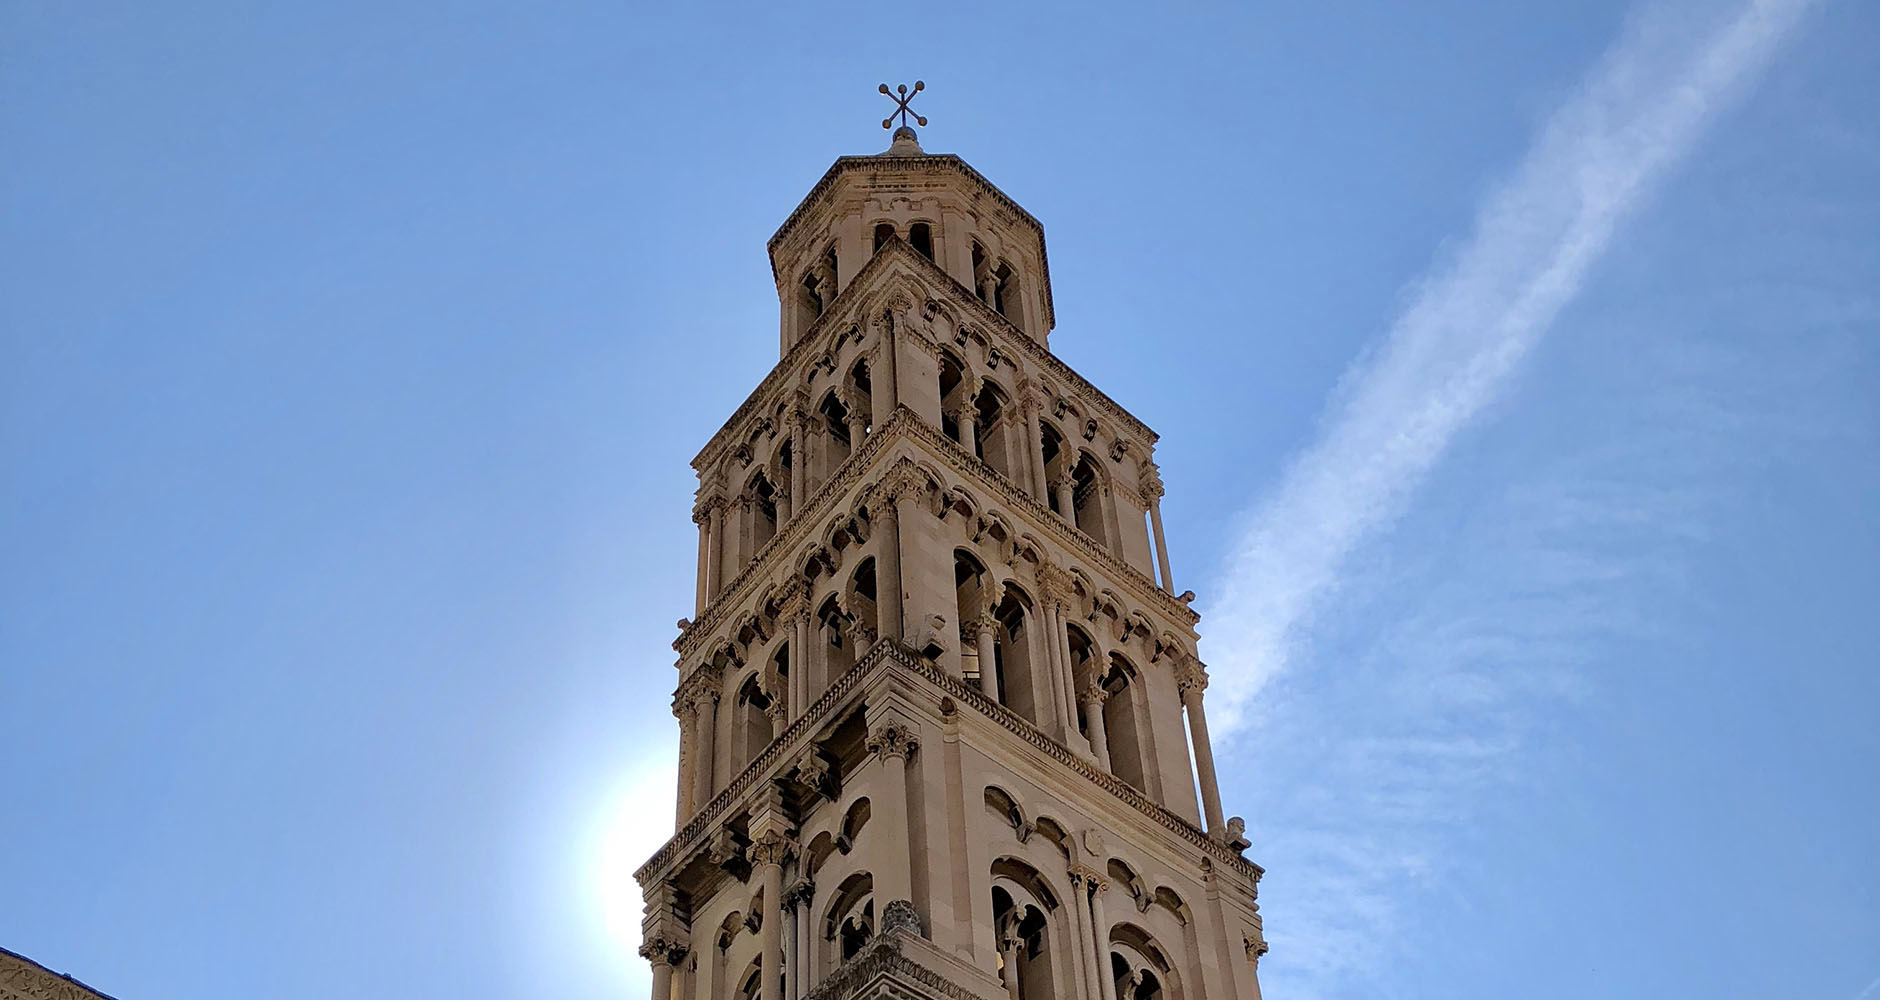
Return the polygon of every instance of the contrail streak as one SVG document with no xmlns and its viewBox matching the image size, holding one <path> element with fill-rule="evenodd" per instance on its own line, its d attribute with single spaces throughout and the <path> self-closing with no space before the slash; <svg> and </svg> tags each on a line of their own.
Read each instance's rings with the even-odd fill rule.
<svg viewBox="0 0 1880 1000">
<path fill-rule="evenodd" d="M 1223 732 L 1243 720 L 1248 700 L 1283 669 L 1305 623 L 1339 583 L 1341 568 L 1354 549 L 1389 526 L 1457 434 L 1495 397 L 1583 281 L 1624 220 L 1639 207 L 1669 168 L 1696 145 L 1709 121 L 1765 63 L 1808 5 L 1808 0 L 1757 0 L 1735 10 L 1713 30 L 1695 39 L 1674 37 L 1670 25 L 1635 21 L 1543 128 L 1514 175 L 1482 204 L 1467 242 L 1422 279 L 1382 343 L 1348 369 L 1327 405 L 1317 439 L 1290 463 L 1275 491 L 1250 509 L 1210 606 L 1207 649 Z"/>
</svg>

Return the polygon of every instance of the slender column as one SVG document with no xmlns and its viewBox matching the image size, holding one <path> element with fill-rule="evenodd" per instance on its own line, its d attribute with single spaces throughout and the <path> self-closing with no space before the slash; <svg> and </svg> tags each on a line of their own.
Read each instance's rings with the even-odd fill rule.
<svg viewBox="0 0 1880 1000">
<path fill-rule="evenodd" d="M 1203 693 L 1207 685 L 1207 674 L 1200 661 L 1189 661 L 1177 679 L 1182 702 L 1188 713 L 1188 722 L 1206 821 L 1206 832 L 1212 836 L 1223 836 L 1225 829 L 1216 772 L 1203 704 Z"/>
<path fill-rule="evenodd" d="M 898 373 L 899 363 L 897 347 L 899 318 L 891 312 L 884 322 L 880 355 L 880 388 L 885 394 L 882 422 L 893 413 L 900 402 L 898 387 Z"/>
<path fill-rule="evenodd" d="M 708 566 L 706 594 L 708 602 L 716 597 L 720 591 L 724 560 L 725 509 L 726 505 L 722 500 L 715 498 L 712 504 L 710 514 L 710 550 Z"/>
<path fill-rule="evenodd" d="M 1067 707 L 1067 745 L 1087 758 L 1093 757 L 1090 743 L 1078 729 L 1076 711 L 1074 665 L 1071 659 L 1067 620 L 1068 605 L 1060 600 L 1057 606 L 1057 629 L 1054 639 L 1062 665 L 1061 678 L 1061 699 Z"/>
<path fill-rule="evenodd" d="M 977 455 L 976 436 L 977 430 L 976 426 L 977 408 L 969 401 L 961 405 L 957 421 L 960 433 L 960 443 L 969 455 Z"/>
<path fill-rule="evenodd" d="M 1061 678 L 1065 670 L 1058 637 L 1060 633 L 1057 604 L 1048 596 L 1042 602 L 1042 636 L 1046 659 L 1046 673 L 1049 683 L 1053 713 L 1060 722 L 1063 742 L 1068 746 L 1076 732 L 1075 716 L 1071 706 L 1066 704 L 1064 696 L 1065 688 Z"/>
<path fill-rule="evenodd" d="M 811 643 L 810 614 L 807 595 L 799 595 L 795 600 L 796 606 L 792 612 L 793 633 L 791 641 L 791 720 L 797 718 L 807 709 L 813 694 L 811 687 L 810 647 Z"/>
<path fill-rule="evenodd" d="M 888 904 L 898 900 L 912 901 L 911 860 L 905 835 L 909 828 L 909 821 L 906 771 L 910 758 L 918 746 L 918 738 L 907 723 L 897 718 L 872 722 L 866 747 L 875 758 L 880 779 L 876 784 L 880 794 L 880 817 L 869 824 L 874 827 L 878 824 L 874 850 L 870 855 L 876 862 L 873 874 L 878 920 Z"/>
<path fill-rule="evenodd" d="M 901 499 L 891 487 L 887 502 L 880 505 L 880 522 L 875 529 L 879 536 L 876 571 L 876 593 L 879 618 L 877 625 L 881 637 L 898 640 L 903 638 L 902 552 L 899 535 L 899 510 Z"/>
<path fill-rule="evenodd" d="M 695 618 L 702 617 L 708 601 L 708 582 L 711 552 L 710 537 L 710 517 L 704 510 L 694 510 L 693 519 L 699 528 L 698 561 L 696 583 Z"/>
<path fill-rule="evenodd" d="M 1001 937 L 999 942 L 1001 959 L 1003 967 L 1003 976 L 1009 1000 L 1022 1000 L 1018 978 L 1018 950 L 1023 944 L 1017 940 L 1016 930 L 1013 928 L 1006 931 Z"/>
<path fill-rule="evenodd" d="M 1068 472 L 1064 477 L 1058 480 L 1053 486 L 1059 509 L 1058 514 L 1068 523 L 1075 525 L 1074 488 L 1074 481 Z"/>
<path fill-rule="evenodd" d="M 696 784 L 697 754 L 698 706 L 696 700 L 686 699 L 679 709 L 680 732 L 681 740 L 679 785 L 675 821 L 675 828 L 683 826 L 693 811 L 694 792 Z"/>
<path fill-rule="evenodd" d="M 1107 693 L 1101 682 L 1101 678 L 1093 676 L 1083 690 L 1083 706 L 1089 726 L 1089 740 L 1098 764 L 1106 771 L 1113 770 L 1108 744 L 1103 708 Z"/>
<path fill-rule="evenodd" d="M 1166 540 L 1159 508 L 1159 494 L 1152 497 L 1149 509 L 1150 519 L 1153 532 L 1158 566 L 1160 571 L 1162 588 L 1169 593 L 1175 593 Z"/>
<path fill-rule="evenodd" d="M 988 612 L 976 621 L 976 640 L 979 668 L 979 683 L 982 694 L 995 703 L 999 701 L 996 660 L 995 634 L 996 622 Z"/>
<path fill-rule="evenodd" d="M 750 850 L 753 863 L 757 868 L 764 897 L 761 934 L 760 995 L 764 1000 L 782 1000 L 783 979 L 781 972 L 783 964 L 782 865 L 788 844 L 774 834 L 769 838 L 752 844 Z"/>
<path fill-rule="evenodd" d="M 795 1000 L 800 1000 L 816 985 L 811 979 L 811 953 L 813 937 L 811 922 L 811 908 L 814 889 L 813 881 L 801 877 L 791 888 L 785 900 L 791 904 L 793 934 L 789 976 L 790 996 Z"/>
<path fill-rule="evenodd" d="M 793 517 L 793 495 L 787 487 L 778 489 L 775 494 L 779 530 Z"/>
<path fill-rule="evenodd" d="M 1070 952 L 1076 981 L 1075 996 L 1095 1000 L 1101 988 L 1090 980 L 1094 971 L 1092 967 L 1092 946 L 1089 928 L 1090 912 L 1088 908 L 1083 870 L 1079 866 L 1069 870 L 1070 898 L 1065 907 L 1071 921 L 1072 945 Z"/>
<path fill-rule="evenodd" d="M 1028 450 L 1032 476 L 1032 495 L 1041 503 L 1048 505 L 1048 477 L 1043 454 L 1043 440 L 1042 425 L 1035 405 L 1026 410 L 1026 420 L 1030 438 Z"/>
<path fill-rule="evenodd" d="M 791 473 L 790 494 L 799 503 L 807 503 L 809 499 L 807 476 L 809 441 L 811 435 L 807 432 L 809 423 L 807 416 L 800 410 L 793 414 L 791 432 Z"/>
<path fill-rule="evenodd" d="M 699 721 L 695 729 L 694 739 L 697 746 L 695 770 L 696 785 L 693 797 L 693 813 L 702 809 L 711 802 L 714 792 L 714 783 L 717 704 L 720 696 L 714 689 L 701 693 L 696 703 Z"/>
<path fill-rule="evenodd" d="M 850 387 L 840 395 L 845 410 L 850 439 L 850 454 L 860 449 L 866 438 L 870 414 L 863 412 L 861 393 Z"/>
<path fill-rule="evenodd" d="M 652 1000 L 671 1000 L 673 964 L 685 955 L 685 949 L 674 945 L 666 940 L 657 938 L 642 945 L 639 953 L 650 962 L 652 970 Z"/>
<path fill-rule="evenodd" d="M 1112 976 L 1107 938 L 1108 928 L 1102 898 L 1109 885 L 1108 878 L 1093 873 L 1089 878 L 1090 891 L 1088 901 L 1092 916 L 1092 940 L 1094 947 L 1093 958 L 1096 964 L 1103 1000 L 1118 1000 L 1115 981 Z"/>
</svg>

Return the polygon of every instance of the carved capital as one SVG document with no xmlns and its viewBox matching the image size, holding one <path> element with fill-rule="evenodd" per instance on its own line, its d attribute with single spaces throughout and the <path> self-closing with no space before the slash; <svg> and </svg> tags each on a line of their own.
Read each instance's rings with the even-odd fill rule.
<svg viewBox="0 0 1880 1000">
<path fill-rule="evenodd" d="M 1104 685 L 1104 678 L 1093 671 L 1080 690 L 1080 700 L 1084 705 L 1100 709 L 1111 694 Z"/>
<path fill-rule="evenodd" d="M 1209 677 L 1204 664 L 1199 660 L 1192 657 L 1183 657 L 1177 666 L 1175 672 L 1179 695 L 1185 698 L 1191 691 L 1198 694 L 1208 687 Z"/>
<path fill-rule="evenodd" d="M 794 842 L 779 833 L 772 831 L 761 835 L 747 847 L 748 857 L 753 865 L 760 868 L 769 865 L 782 866 L 794 853 Z"/>
<path fill-rule="evenodd" d="M 677 965 L 688 952 L 688 947 L 684 942 L 661 936 L 646 939 L 638 950 L 639 955 L 654 965 Z"/>
<path fill-rule="evenodd" d="M 813 900 L 815 889 L 815 883 L 810 878 L 800 878 L 789 886 L 783 897 L 784 905 L 793 907 Z"/>
<path fill-rule="evenodd" d="M 919 745 L 918 733 L 910 724 L 898 719 L 882 723 L 869 731 L 866 746 L 870 753 L 884 759 L 897 758 L 904 761 L 912 758 Z"/>
</svg>

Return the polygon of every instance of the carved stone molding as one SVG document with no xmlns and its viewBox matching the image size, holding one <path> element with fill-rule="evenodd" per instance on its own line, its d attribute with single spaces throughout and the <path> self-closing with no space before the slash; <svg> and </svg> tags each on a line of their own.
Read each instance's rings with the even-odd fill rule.
<svg viewBox="0 0 1880 1000">
<path fill-rule="evenodd" d="M 747 854 L 752 865 L 760 868 L 769 865 L 783 866 L 795 853 L 795 843 L 777 832 L 769 832 L 760 836 L 747 847 Z"/>
<path fill-rule="evenodd" d="M 883 759 L 894 758 L 910 760 L 919 747 L 918 731 L 910 724 L 898 718 L 871 727 L 869 731 L 866 746 L 870 753 Z"/>
<path fill-rule="evenodd" d="M 671 940 L 664 937 L 655 937 L 644 941 L 638 951 L 640 956 L 655 965 L 662 964 L 677 966 L 689 951 L 688 945 L 681 941 Z"/>
</svg>

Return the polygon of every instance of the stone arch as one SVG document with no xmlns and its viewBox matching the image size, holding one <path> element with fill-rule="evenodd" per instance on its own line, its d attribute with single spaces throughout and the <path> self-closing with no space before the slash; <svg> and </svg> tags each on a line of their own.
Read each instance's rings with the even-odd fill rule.
<svg viewBox="0 0 1880 1000">
<path fill-rule="evenodd" d="M 732 731 L 735 767 L 730 771 L 734 775 L 741 773 L 770 743 L 776 734 L 772 712 L 775 702 L 770 692 L 764 690 L 758 671 L 751 671 L 738 686 L 733 700 Z"/>
<path fill-rule="evenodd" d="M 1028 839 L 1032 830 L 1032 824 L 1026 819 L 1024 810 L 1015 798 L 1003 789 L 995 785 L 987 785 L 984 790 L 984 802 L 987 813 L 1012 829 L 1017 840 L 1022 844 Z"/>
<path fill-rule="evenodd" d="M 1114 981 L 1118 1000 L 1185 1000 L 1182 984 L 1183 979 L 1168 951 L 1146 930 L 1131 921 L 1112 925 L 1108 932 L 1109 972 Z"/>
<path fill-rule="evenodd" d="M 1068 994 L 1075 979 L 1070 973 L 1070 934 L 1055 927 L 1060 911 L 1058 897 L 1041 873 L 1023 860 L 1008 856 L 995 860 L 991 866 L 993 913 L 999 959 L 997 973 L 1011 996 L 1021 1000 L 1051 1000 Z"/>
<path fill-rule="evenodd" d="M 822 913 L 822 935 L 824 954 L 821 963 L 825 969 L 833 969 L 854 956 L 874 935 L 876 928 L 876 911 L 871 872 L 859 871 L 850 874 L 832 891 Z"/>
<path fill-rule="evenodd" d="M 1022 421 L 1008 391 L 993 378 L 980 377 L 978 391 L 972 402 L 977 411 L 977 431 L 975 437 L 975 455 L 1007 479 L 1013 479 L 1018 464 L 1028 460 L 1024 450 L 1030 442 L 1022 436 Z"/>
<path fill-rule="evenodd" d="M 1038 638 L 1041 627 L 1036 604 L 1023 588 L 1008 580 L 1001 585 L 997 603 L 993 605 L 995 692 L 999 703 L 1034 725 L 1043 726 L 1049 719 L 1047 707 L 1052 704 L 1045 655 Z"/>
</svg>

